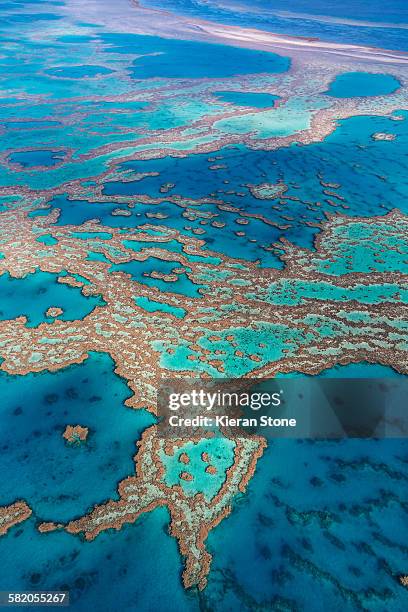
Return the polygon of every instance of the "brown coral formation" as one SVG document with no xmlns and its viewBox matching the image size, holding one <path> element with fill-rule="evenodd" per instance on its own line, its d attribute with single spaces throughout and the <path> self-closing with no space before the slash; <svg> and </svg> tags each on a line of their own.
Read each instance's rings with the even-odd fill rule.
<svg viewBox="0 0 408 612">
<path fill-rule="evenodd" d="M 205 587 L 212 556 L 206 551 L 205 544 L 209 531 L 219 524 L 231 511 L 231 504 L 236 494 L 243 493 L 254 472 L 258 458 L 262 455 L 266 443 L 262 438 L 256 437 L 236 440 L 233 466 L 227 471 L 225 480 L 217 494 L 212 500 L 207 501 L 201 493 L 190 498 L 179 485 L 168 487 L 164 480 L 165 469 L 160 459 L 160 453 L 165 445 L 165 441 L 157 437 L 154 426 L 143 433 L 135 459 L 136 465 L 136 474 L 120 482 L 118 488 L 120 501 L 109 501 L 105 504 L 97 505 L 90 513 L 79 519 L 69 522 L 64 529 L 73 534 L 82 533 L 87 540 L 92 540 L 102 531 L 111 528 L 119 529 L 126 523 L 134 522 L 142 513 L 150 511 L 159 506 L 167 506 L 171 515 L 170 533 L 177 538 L 181 552 L 186 561 L 183 579 L 185 587 L 197 586 L 201 589 Z M 43 523 L 42 530 L 52 531 L 56 526 L 49 523 Z"/>
<path fill-rule="evenodd" d="M 45 314 L 46 314 L 46 318 L 47 317 L 55 318 L 63 314 L 63 309 L 59 307 L 52 307 L 48 308 Z"/>
<path fill-rule="evenodd" d="M 180 479 L 185 481 L 189 482 L 193 481 L 194 478 L 192 474 L 188 472 L 184 471 L 180 473 Z"/>
<path fill-rule="evenodd" d="M 288 188 L 284 183 L 279 183 L 275 184 L 269 183 L 263 183 L 258 185 L 250 184 L 248 186 L 251 193 L 255 198 L 263 200 L 274 199 L 282 197 Z"/>
<path fill-rule="evenodd" d="M 68 443 L 73 444 L 78 444 L 82 442 L 86 441 L 89 433 L 89 429 L 80 425 L 73 426 L 71 425 L 67 425 L 63 433 L 63 437 Z"/>
<path fill-rule="evenodd" d="M 377 132 L 371 135 L 373 140 L 382 141 L 390 141 L 395 140 L 396 136 L 395 134 L 391 133 L 379 132 Z"/>
<path fill-rule="evenodd" d="M 41 533 L 47 533 L 63 528 L 63 525 L 59 523 L 49 522 L 43 522 L 38 525 L 38 531 Z"/>
<path fill-rule="evenodd" d="M 117 365 L 116 372 L 127 380 L 134 394 L 126 403 L 132 407 L 147 407 L 155 412 L 155 381 L 166 375 L 166 368 L 161 366 L 160 353 L 173 354 L 181 342 L 190 344 L 195 360 L 214 368 L 214 374 L 224 371 L 223 355 L 214 355 L 200 345 L 204 327 L 210 337 L 224 338 L 236 349 L 235 358 L 247 364 L 247 371 L 255 376 L 273 375 L 277 372 L 294 370 L 315 373 L 335 363 L 347 363 L 360 361 L 381 362 L 405 373 L 408 366 L 407 353 L 401 344 L 403 329 L 396 329 L 391 322 L 406 319 L 406 305 L 398 300 L 383 301 L 373 304 L 364 303 L 308 300 L 292 306 L 267 303 L 264 297 L 271 283 L 282 281 L 328 282 L 344 289 L 373 284 L 393 283 L 403 286 L 406 275 L 396 272 L 350 273 L 335 277 L 316 270 L 316 260 L 330 262 L 332 254 L 327 246 L 335 229 L 354 223 L 394 225 L 399 235 L 407 223 L 405 216 L 396 211 L 379 218 L 361 219 L 338 216 L 330 218 L 317 239 L 315 253 L 292 245 L 283 239 L 279 244 L 285 265 L 284 270 L 260 268 L 256 262 L 243 261 L 201 249 L 201 241 L 180 235 L 177 231 L 163 228 L 163 236 L 154 240 L 158 246 L 130 252 L 123 247 L 122 237 L 116 229 L 108 228 L 112 235 L 109 245 L 101 244 L 100 251 L 114 262 L 138 260 L 142 262 L 152 256 L 171 262 L 175 254 L 160 247 L 162 243 L 174 239 L 180 242 L 183 250 L 177 256 L 190 281 L 199 283 L 203 275 L 211 275 L 211 289 L 199 288 L 200 298 L 183 296 L 182 305 L 186 312 L 181 329 L 180 321 L 170 313 L 150 313 L 136 305 L 134 298 L 136 287 L 138 296 L 180 307 L 180 297 L 172 292 L 170 282 L 165 294 L 155 287 L 135 282 L 128 273 L 109 271 L 110 263 L 87 260 L 86 240 L 74 240 L 70 235 L 73 230 L 69 225 L 50 230 L 58 236 L 58 244 L 53 246 L 54 257 L 40 258 L 32 229 L 51 222 L 48 217 L 28 218 L 25 212 L 12 211 L 1 213 L 4 260 L 0 260 L 0 271 L 9 271 L 14 276 L 21 276 L 37 268 L 52 272 L 67 270 L 70 276 L 60 276 L 58 281 L 78 285 L 73 272 L 89 282 L 81 287 L 84 294 L 101 294 L 107 305 L 98 307 L 81 321 L 57 321 L 27 329 L 24 318 L 0 322 L 3 361 L 1 368 L 10 373 L 24 373 L 48 369 L 53 370 L 84 360 L 89 351 L 109 352 Z M 227 330 L 238 327 L 254 329 L 254 321 L 260 324 L 284 325 L 303 340 L 295 349 L 289 342 L 281 357 L 267 363 L 259 360 L 263 353 L 251 354 L 251 359 L 236 347 L 235 335 Z M 306 324 L 313 316 L 336 325 L 336 336 L 320 335 L 318 327 Z M 364 327 L 350 320 L 348 313 L 357 310 L 368 319 Z M 142 231 L 126 239 L 152 242 L 152 236 Z M 228 275 L 226 281 L 212 276 L 214 269 Z M 189 261 L 188 254 L 203 256 L 201 261 Z M 216 257 L 220 260 L 216 267 L 207 258 Z M 70 255 L 73 246 L 78 254 L 74 261 Z M 160 339 L 164 349 L 158 349 L 154 342 Z M 16 232 L 20 235 L 20 247 L 15 244 Z M 176 375 L 195 374 L 186 369 Z M 87 231 L 95 230 L 95 225 L 88 224 Z M 36 362 L 30 359 L 35 352 Z M 115 256 L 108 250 L 115 248 Z"/>
<path fill-rule="evenodd" d="M 0 535 L 5 535 L 11 527 L 24 521 L 30 517 L 32 513 L 32 511 L 25 501 L 17 501 L 12 504 L 8 506 L 0 507 Z"/>
<path fill-rule="evenodd" d="M 81 287 L 84 295 L 101 294 L 106 304 L 97 307 L 82 320 L 44 323 L 37 327 L 27 327 L 25 317 L 0 322 L 3 361 L 0 368 L 10 373 L 24 373 L 46 369 L 55 370 L 84 360 L 90 351 L 108 352 L 116 363 L 116 373 L 126 379 L 133 394 L 126 403 L 133 408 L 146 408 L 155 413 L 157 382 L 169 373 L 160 357 L 174 354 L 180 346 L 188 346 L 202 366 L 203 376 L 225 369 L 226 348 L 217 348 L 216 360 L 210 345 L 203 345 L 203 332 L 214 342 L 227 342 L 230 351 L 251 376 L 272 376 L 278 372 L 296 370 L 315 374 L 333 364 L 366 361 L 391 365 L 401 372 L 408 372 L 408 356 L 403 344 L 406 333 L 398 323 L 407 319 L 407 305 L 395 298 L 373 304 L 330 300 L 320 301 L 308 299 L 294 305 L 269 303 L 266 298 L 272 284 L 281 281 L 328 282 L 345 290 L 366 285 L 392 283 L 402 287 L 407 280 L 400 271 L 360 273 L 352 271 L 336 277 L 325 273 L 324 267 L 334 259 L 332 243 L 339 244 L 338 232 L 355 222 L 376 228 L 376 256 L 381 257 L 387 247 L 382 241 L 385 224 L 399 236 L 408 228 L 407 218 L 397 211 L 379 218 L 361 219 L 336 216 L 328 219 L 315 243 L 316 251 L 299 248 L 282 239 L 279 244 L 285 266 L 282 270 L 259 267 L 258 262 L 248 262 L 202 249 L 202 241 L 181 235 L 178 231 L 160 227 L 161 235 L 153 238 L 150 231 L 158 226 L 143 226 L 125 239 L 150 244 L 139 252 L 125 248 L 120 231 L 91 221 L 84 226 L 83 231 L 110 231 L 113 239 L 99 242 L 98 251 L 111 262 L 145 261 L 150 257 L 173 262 L 175 254 L 162 247 L 172 239 L 181 244 L 177 259 L 190 281 L 200 287 L 197 297 L 181 296 L 171 292 L 172 282 L 166 292 L 134 280 L 130 274 L 110 270 L 111 263 L 87 260 L 88 241 L 72 238 L 73 226 L 49 226 L 58 219 L 58 210 L 45 217 L 29 218 L 26 211 L 13 210 L 0 213 L 2 246 L 6 258 L 0 260 L 0 270 L 21 277 L 37 268 L 52 272 L 68 271 L 68 276 L 60 276 L 58 281 Z M 189 498 L 182 486 L 166 486 L 160 452 L 173 454 L 177 443 L 158 439 L 154 426 L 144 433 L 136 459 L 136 474 L 119 483 L 119 498 L 97 506 L 88 514 L 63 526 L 71 533 L 81 533 L 90 541 L 105 529 L 121 527 L 158 506 L 168 506 L 171 518 L 170 532 L 177 538 L 186 562 L 183 578 L 185 585 L 204 588 L 211 558 L 205 547 L 206 536 L 230 511 L 236 495 L 244 492 L 266 443 L 260 438 L 236 439 L 233 462 L 218 493 L 209 502 L 201 493 Z M 276 340 L 273 334 L 260 338 L 256 361 L 238 351 L 239 329 L 258 332 L 262 325 L 284 326 L 288 339 L 281 354 L 273 359 L 264 358 L 265 349 Z M 175 307 L 183 306 L 185 313 L 182 321 L 169 312 L 151 313 L 138 306 L 133 298 L 136 294 Z M 52 256 L 43 258 L 34 237 L 45 226 L 59 241 L 51 247 Z M 319 333 L 319 325 L 335 325 L 336 335 Z M 195 375 L 186 358 L 186 369 L 174 374 L 181 377 Z M 51 523 L 41 523 L 42 532 L 62 528 Z M 357 310 L 365 321 L 364 325 L 350 316 Z M 211 280 L 210 287 L 205 284 L 208 276 Z M 291 335 L 300 341 L 290 341 Z"/>
<path fill-rule="evenodd" d="M 407 588 L 408 588 L 408 575 L 402 575 L 400 576 L 399 577 L 399 581 L 401 585 Z"/>
<path fill-rule="evenodd" d="M 217 474 L 217 470 L 215 466 L 211 465 L 208 465 L 205 470 L 205 472 L 210 474 L 213 475 Z"/>
</svg>

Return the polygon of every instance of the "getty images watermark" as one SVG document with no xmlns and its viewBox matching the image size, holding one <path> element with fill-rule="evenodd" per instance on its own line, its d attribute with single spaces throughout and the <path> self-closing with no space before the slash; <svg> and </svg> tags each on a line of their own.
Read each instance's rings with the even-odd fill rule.
<svg viewBox="0 0 408 612">
<path fill-rule="evenodd" d="M 179 392 L 170 392 L 168 399 L 168 406 L 170 411 L 178 413 L 169 415 L 168 419 L 170 427 L 204 427 L 208 428 L 217 427 L 296 427 L 296 418 L 281 418 L 263 414 L 258 417 L 235 416 L 238 409 L 242 409 L 254 411 L 280 407 L 283 403 L 282 396 L 284 392 L 281 388 L 278 392 L 251 392 L 223 391 L 219 389 L 214 392 L 202 388 Z M 202 410 L 204 414 L 191 415 L 190 410 Z M 188 409 L 187 415 L 178 411 Z M 210 416 L 210 412 L 218 413 Z M 226 411 L 232 411 L 233 416 Z"/>
<path fill-rule="evenodd" d="M 248 436 L 256 434 L 271 438 L 299 438 L 322 439 L 356 437 L 361 438 L 391 438 L 408 436 L 407 402 L 408 390 L 408 378 L 368 379 L 351 379 L 307 377 L 274 379 L 176 379 L 164 380 L 158 391 L 157 411 L 159 420 L 157 428 L 158 435 L 167 438 L 189 438 L 202 435 L 219 435 Z"/>
</svg>

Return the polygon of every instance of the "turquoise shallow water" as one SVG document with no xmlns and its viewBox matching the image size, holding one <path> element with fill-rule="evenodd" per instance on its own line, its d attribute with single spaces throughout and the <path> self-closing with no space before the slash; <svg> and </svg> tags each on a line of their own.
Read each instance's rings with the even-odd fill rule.
<svg viewBox="0 0 408 612">
<path fill-rule="evenodd" d="M 326 282 L 287 281 L 272 283 L 269 287 L 266 299 L 269 303 L 283 305 L 283 304 L 292 305 L 305 304 L 307 299 L 312 299 L 322 301 L 331 300 L 343 302 L 354 300 L 359 303 L 366 304 L 376 304 L 384 302 L 396 302 L 408 303 L 408 288 L 401 290 L 398 284 L 383 284 L 357 285 L 351 289 L 336 287 Z"/>
<path fill-rule="evenodd" d="M 192 443 L 188 443 L 175 451 L 173 455 L 169 457 L 163 452 L 161 458 L 166 469 L 166 474 L 165 481 L 168 486 L 180 485 L 187 495 L 191 497 L 200 492 L 204 494 L 205 498 L 209 501 L 217 494 L 225 479 L 225 471 L 233 465 L 234 449 L 235 445 L 233 441 L 220 438 L 216 438 L 211 440 L 202 440 L 196 444 Z M 214 474 L 206 473 L 207 462 L 203 461 L 202 456 L 203 453 L 208 453 L 211 465 L 218 471 Z M 186 465 L 180 462 L 180 455 L 183 453 L 188 453 L 190 462 Z M 186 480 L 180 477 L 183 472 L 192 477 L 192 480 Z"/>
<path fill-rule="evenodd" d="M 181 319 L 185 316 L 186 312 L 183 308 L 172 306 L 164 302 L 158 302 L 142 296 L 135 298 L 136 304 L 144 309 L 148 312 L 159 312 L 170 313 L 176 317 Z"/>
</svg>

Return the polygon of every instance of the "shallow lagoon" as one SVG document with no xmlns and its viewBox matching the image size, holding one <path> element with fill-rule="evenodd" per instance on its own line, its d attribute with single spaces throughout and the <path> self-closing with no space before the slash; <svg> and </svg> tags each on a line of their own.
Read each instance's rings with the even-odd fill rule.
<svg viewBox="0 0 408 612">
<path fill-rule="evenodd" d="M 118 264 L 112 264 L 109 271 L 120 271 L 131 275 L 133 279 L 139 283 L 158 288 L 164 292 L 180 294 L 190 297 L 200 297 L 198 290 L 204 285 L 197 285 L 190 280 L 184 271 L 176 275 L 177 280 L 172 281 L 154 277 L 154 272 L 163 275 L 172 275 L 174 269 L 180 268 L 181 264 L 177 260 L 171 261 L 167 261 L 154 257 L 150 257 L 144 261 L 139 261 L 135 260 Z M 138 290 L 135 286 L 135 292 Z"/>
<path fill-rule="evenodd" d="M 134 471 L 133 457 L 136 451 L 135 441 L 140 437 L 141 431 L 154 422 L 153 417 L 144 411 L 137 411 L 125 407 L 123 401 L 132 395 L 124 380 L 113 374 L 114 363 L 110 356 L 100 353 L 90 353 L 88 359 L 80 365 L 73 365 L 55 372 L 43 372 L 21 376 L 12 376 L 0 371 L 0 387 L 2 396 L 0 438 L 0 468 L 4 476 L 0 496 L 0 505 L 24 498 L 42 520 L 67 520 L 87 511 L 90 505 L 116 495 L 117 482 Z M 67 444 L 62 435 L 67 424 L 87 426 L 90 431 L 87 441 L 79 446 Z"/>
<path fill-rule="evenodd" d="M 258 108 L 265 108 L 274 106 L 275 101 L 279 99 L 279 96 L 275 96 L 267 93 L 250 92 L 232 91 L 216 91 L 212 93 L 222 101 L 238 106 L 244 106 Z"/>
<path fill-rule="evenodd" d="M 57 282 L 58 274 L 39 271 L 29 274 L 22 278 L 13 278 L 7 273 L 0 275 L 0 320 L 12 319 L 23 315 L 27 317 L 27 326 L 34 327 L 43 322 L 51 323 L 54 319 L 45 315 L 48 308 L 53 307 L 61 307 L 63 312 L 58 318 L 62 320 L 73 320 L 82 319 L 92 311 L 96 306 L 103 305 L 104 301 L 100 297 L 83 295 L 79 288 L 73 287 Z"/>
<path fill-rule="evenodd" d="M 254 260 L 259 258 L 263 265 L 279 266 L 276 254 L 266 252 L 262 247 L 272 244 L 282 235 L 299 246 L 313 248 L 313 239 L 318 231 L 305 223 L 324 221 L 326 212 L 333 213 L 337 211 L 352 216 L 365 216 L 382 215 L 396 207 L 404 212 L 408 195 L 408 169 L 404 152 L 408 150 L 408 116 L 405 110 L 388 117 L 355 117 L 341 121 L 339 127 L 322 142 L 308 145 L 306 157 L 304 146 L 294 145 L 271 152 L 255 151 L 242 146 L 229 146 L 218 151 L 216 155 L 198 154 L 179 159 L 171 157 L 122 163 L 121 170 L 138 172 L 159 172 L 158 176 L 149 176 L 137 181 L 124 182 L 114 181 L 105 184 L 104 194 L 126 196 L 144 193 L 154 198 L 161 196 L 160 188 L 165 183 L 175 183 L 171 193 L 190 198 L 218 197 L 248 213 L 263 214 L 286 228 L 282 230 L 252 218 L 245 227 L 246 237 L 236 237 L 237 226 L 235 222 L 237 215 L 218 210 L 217 220 L 227 223 L 225 228 L 217 229 L 208 224 L 203 237 L 212 250 L 229 253 L 234 252 L 241 257 Z M 258 200 L 251 194 L 248 184 L 270 183 L 275 185 L 281 181 L 287 188 L 286 194 L 272 200 Z M 169 216 L 164 223 L 178 229 L 184 225 L 175 215 L 176 208 L 165 202 L 159 209 Z M 397 137 L 391 141 L 375 141 L 371 136 L 377 132 L 393 133 Z M 92 205 L 78 209 L 78 222 L 91 218 Z M 201 204 L 200 211 L 212 211 L 214 206 Z M 188 224 L 200 228 L 199 219 Z M 138 204 L 136 210 L 144 213 L 144 207 Z M 102 222 L 112 224 L 105 215 Z M 391 266 L 392 253 L 387 256 Z M 255 239 L 257 243 L 250 243 L 248 239 Z M 217 170 L 211 169 L 215 164 L 219 166 Z M 361 265 L 360 256 L 355 264 Z M 393 118 L 400 117 L 404 120 L 397 121 Z M 287 214 L 292 218 L 288 223 Z"/>
<path fill-rule="evenodd" d="M 395 92 L 401 87 L 401 83 L 396 78 L 389 74 L 384 74 L 357 72 L 339 74 L 330 85 L 329 89 L 326 94 L 333 97 L 342 98 L 356 97 L 379 96 L 387 95 Z"/>
<path fill-rule="evenodd" d="M 183 40 L 168 39 L 152 36 L 129 34 L 100 34 L 100 41 L 108 45 L 107 52 L 127 54 L 141 54 L 133 63 L 132 75 L 135 79 L 158 78 L 222 78 L 240 74 L 263 73 L 278 73 L 287 71 L 290 66 L 289 58 L 272 53 L 222 45 Z M 189 61 L 184 61 L 187 56 Z M 151 55 L 156 53 L 160 55 Z"/>
<path fill-rule="evenodd" d="M 324 142 L 308 145 L 308 155 L 304 156 L 305 148 L 295 144 L 289 147 L 267 153 L 240 146 L 228 146 L 217 152 L 217 159 L 207 154 L 192 155 L 179 159 L 171 157 L 141 161 L 124 162 L 119 169 L 141 173 L 157 172 L 159 176 L 147 176 L 141 180 L 128 182 L 112 181 L 105 183 L 103 195 L 133 196 L 145 193 L 153 198 L 164 197 L 160 190 L 164 183 L 175 183 L 170 194 L 188 198 L 219 197 L 247 213 L 264 214 L 285 229 L 263 224 L 261 220 L 251 219 L 245 226 L 245 236 L 239 237 L 235 233 L 239 228 L 235 221 L 239 214 L 218 210 L 217 220 L 226 224 L 222 230 L 207 224 L 203 235 L 208 247 L 216 251 L 228 253 L 234 252 L 240 257 L 252 260 L 260 259 L 263 266 L 281 266 L 276 252 L 268 252 L 263 248 L 277 241 L 281 235 L 300 246 L 312 248 L 317 229 L 306 224 L 324 220 L 326 212 L 332 213 L 337 211 L 353 216 L 381 215 L 395 207 L 405 210 L 405 203 L 408 196 L 408 169 L 403 152 L 408 149 L 408 123 L 406 111 L 400 111 L 389 117 L 356 117 L 341 121 L 339 126 Z M 134 227 L 146 222 L 146 213 L 157 213 L 157 205 L 137 203 L 129 217 L 111 215 L 118 204 L 72 201 L 58 195 L 50 204 L 62 209 L 57 225 L 80 224 L 92 218 L 100 218 L 103 224 L 113 227 Z M 275 200 L 258 200 L 251 194 L 248 184 L 266 182 L 276 185 L 281 180 L 287 187 L 287 192 Z M 193 231 L 187 229 L 182 210 L 169 202 L 162 202 L 159 211 L 167 216 L 164 224 L 194 237 Z M 377 132 L 393 133 L 397 137 L 392 141 L 374 141 L 372 135 Z M 213 210 L 213 205 L 200 204 L 200 211 L 210 214 Z M 188 224 L 192 229 L 202 228 L 199 217 Z M 354 260 L 359 266 L 368 253 L 363 253 Z M 383 268 L 388 269 L 392 259 L 391 251 L 386 257 L 389 262 Z M 404 120 L 398 122 L 392 118 L 399 116 Z M 335 184 L 336 188 L 328 189 L 327 184 Z M 286 218 L 288 214 L 292 217 L 290 223 Z M 218 170 L 211 169 L 215 165 L 219 166 Z"/>
<path fill-rule="evenodd" d="M 209 440 L 202 440 L 197 443 L 189 442 L 181 447 L 176 449 L 173 455 L 169 456 L 164 453 L 160 455 L 166 470 L 165 481 L 168 486 L 179 485 L 187 495 L 192 496 L 200 492 L 204 494 L 205 498 L 209 501 L 216 495 L 223 484 L 225 480 L 225 472 L 233 463 L 235 445 L 233 441 L 222 438 L 216 438 Z M 206 472 L 207 463 L 202 460 L 202 453 L 208 453 L 211 465 L 217 469 L 217 474 L 211 474 Z M 186 452 L 190 460 L 186 466 L 180 461 L 180 455 Z M 193 480 L 188 481 L 179 477 L 182 472 L 188 473 L 193 476 Z"/>
<path fill-rule="evenodd" d="M 11 154 L 9 157 L 9 163 L 21 165 L 24 168 L 31 168 L 43 166 L 48 167 L 52 167 L 59 163 L 65 158 L 65 151 L 39 150 L 34 150 L 32 151 L 25 151 Z"/>
<path fill-rule="evenodd" d="M 176 317 L 181 319 L 185 316 L 187 311 L 182 308 L 170 305 L 169 303 L 155 301 L 143 296 L 135 298 L 135 302 L 138 306 L 142 308 L 148 312 L 154 313 L 158 312 L 169 313 Z"/>
<path fill-rule="evenodd" d="M 103 66 L 92 65 L 88 65 L 82 64 L 82 65 L 67 67 L 66 66 L 49 68 L 45 72 L 51 76 L 61 78 L 72 79 L 93 78 L 91 77 L 103 76 L 114 73 L 114 71 Z"/>
</svg>

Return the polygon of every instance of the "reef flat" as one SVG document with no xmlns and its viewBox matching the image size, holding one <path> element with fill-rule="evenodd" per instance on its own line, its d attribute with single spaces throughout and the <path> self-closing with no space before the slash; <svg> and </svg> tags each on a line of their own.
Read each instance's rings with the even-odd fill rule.
<svg viewBox="0 0 408 612">
<path fill-rule="evenodd" d="M 7 562 L 0 589 L 68 588 L 75 609 L 123 609 L 210 610 L 235 609 L 303 609 L 309 592 L 319 589 L 325 609 L 403 609 L 408 595 L 398 578 L 404 569 L 406 451 L 398 440 L 320 442 L 287 440 L 270 442 L 259 436 L 164 440 L 157 433 L 157 387 L 165 377 L 404 376 L 408 373 L 408 81 L 405 49 L 296 37 L 227 21 L 212 22 L 205 6 L 198 18 L 120 0 L 118 4 L 66 1 L 2 5 L 0 75 L 0 385 L 3 395 L 0 467 L 7 477 L 0 490 L 0 549 Z M 158 586 L 157 567 L 165 578 Z"/>
</svg>

